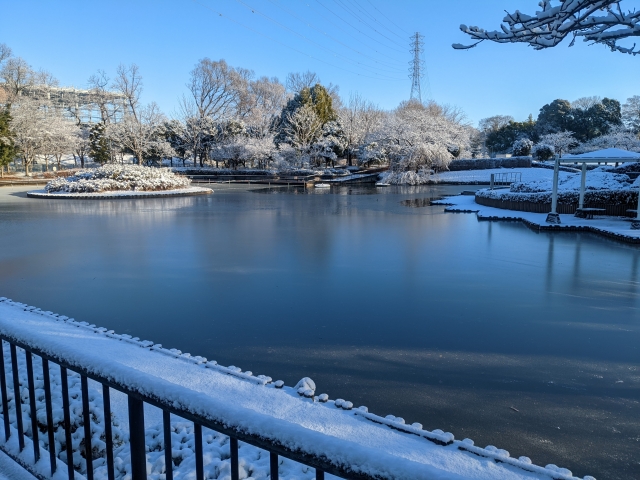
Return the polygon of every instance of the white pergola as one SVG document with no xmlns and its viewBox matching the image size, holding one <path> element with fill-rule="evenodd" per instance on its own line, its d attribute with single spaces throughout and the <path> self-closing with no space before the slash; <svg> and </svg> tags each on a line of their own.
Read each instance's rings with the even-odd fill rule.
<svg viewBox="0 0 640 480">
<path fill-rule="evenodd" d="M 559 168 L 561 164 L 582 164 L 581 185 L 579 201 L 579 208 L 584 208 L 584 202 L 587 168 L 587 164 L 612 164 L 634 162 L 640 162 L 640 153 L 614 148 L 607 149 L 576 155 L 566 155 L 561 158 L 556 156 L 554 168 L 551 211 L 547 218 L 547 223 L 561 223 L 557 211 Z M 640 228 L 640 192 L 636 216 L 636 221 L 632 224 L 632 228 Z"/>
</svg>

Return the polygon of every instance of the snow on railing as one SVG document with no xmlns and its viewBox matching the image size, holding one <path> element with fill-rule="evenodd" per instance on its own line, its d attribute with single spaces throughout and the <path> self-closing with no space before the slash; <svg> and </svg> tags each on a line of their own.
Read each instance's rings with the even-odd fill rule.
<svg viewBox="0 0 640 480">
<path fill-rule="evenodd" d="M 241 368 L 234 366 L 225 367 L 212 360 L 208 360 L 204 357 L 191 355 L 174 348 L 168 349 L 159 344 L 126 334 L 118 334 L 111 330 L 61 315 L 32 306 L 13 301 L 5 297 L 0 297 L 0 302 L 22 309 L 27 312 L 43 316 L 117 340 L 169 356 L 181 361 L 211 369 L 257 385 L 279 389 L 286 388 L 304 398 L 331 408 L 342 409 L 344 414 L 357 416 L 400 432 L 420 437 L 441 446 L 455 445 L 458 450 L 464 451 L 537 474 L 543 475 L 555 480 L 579 480 L 570 470 L 550 464 L 545 467 L 534 465 L 528 457 L 522 456 L 517 459 L 510 457 L 509 452 L 491 445 L 484 448 L 475 446 L 473 441 L 467 438 L 463 440 L 455 440 L 454 434 L 437 429 L 432 431 L 423 429 L 423 425 L 419 423 L 407 425 L 403 418 L 390 415 L 382 417 L 369 412 L 367 407 L 363 406 L 355 408 L 352 402 L 341 399 L 330 400 L 327 394 L 315 395 L 316 385 L 310 378 L 304 377 L 295 387 L 285 387 L 283 380 L 273 381 L 271 377 L 263 375 L 254 376 L 251 371 L 243 372 Z M 591 476 L 585 476 L 582 480 L 596 480 Z"/>
</svg>

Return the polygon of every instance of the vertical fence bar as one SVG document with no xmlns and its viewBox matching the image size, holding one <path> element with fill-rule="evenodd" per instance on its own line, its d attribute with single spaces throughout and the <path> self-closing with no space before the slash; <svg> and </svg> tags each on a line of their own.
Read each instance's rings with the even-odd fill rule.
<svg viewBox="0 0 640 480">
<path fill-rule="evenodd" d="M 172 446 L 171 437 L 170 412 L 167 410 L 163 410 L 163 421 L 164 439 L 165 461 L 165 480 L 173 480 Z"/>
<path fill-rule="evenodd" d="M 82 403 L 83 409 L 84 436 L 85 446 L 86 476 L 87 480 L 93 480 L 93 467 L 91 433 L 91 416 L 89 408 L 88 380 L 86 376 L 82 375 L 81 376 Z"/>
<path fill-rule="evenodd" d="M 16 419 L 18 435 L 19 447 L 20 452 L 24 449 L 24 438 L 22 412 L 22 406 L 20 390 L 18 365 L 16 345 L 10 343 L 10 348 L 12 367 L 14 394 L 14 404 L 16 411 Z"/>
<path fill-rule="evenodd" d="M 32 437 L 34 452 L 34 457 L 36 464 L 40 458 L 40 448 L 38 438 L 38 426 L 36 410 L 36 404 L 34 380 L 32 354 L 28 350 L 26 353 L 26 360 L 28 379 L 28 384 L 30 407 Z"/>
<path fill-rule="evenodd" d="M 194 434 L 196 469 L 196 480 L 204 480 L 203 452 L 202 435 L 202 426 L 194 422 Z"/>
<path fill-rule="evenodd" d="M 130 437 L 131 465 L 132 480 L 146 480 L 146 455 L 145 442 L 144 419 L 144 405 L 143 401 L 128 395 L 128 409 L 129 415 Z"/>
<path fill-rule="evenodd" d="M 104 418 L 105 430 L 106 457 L 108 480 L 115 480 L 113 451 L 113 445 L 110 402 L 110 391 L 108 385 L 102 385 L 103 391 Z"/>
<path fill-rule="evenodd" d="M 45 395 L 45 403 L 47 422 L 48 442 L 51 471 L 51 477 L 56 473 L 56 463 L 55 440 L 53 425 L 52 400 L 51 393 L 50 377 L 49 364 L 48 360 L 43 358 L 42 361 L 43 375 Z"/>
<path fill-rule="evenodd" d="M 278 467 L 278 455 L 272 452 L 270 452 L 270 479 L 272 480 L 276 480 L 279 478 Z"/>
<path fill-rule="evenodd" d="M 74 477 L 73 452 L 71 430 L 69 396 L 68 385 L 67 368 L 60 366 L 63 405 L 64 421 L 66 451 L 68 478 L 71 479 L 75 478 Z"/>
<path fill-rule="evenodd" d="M 238 439 L 230 437 L 230 450 L 231 472 L 231 480 L 239 480 L 239 470 Z"/>
<path fill-rule="evenodd" d="M 0 339 L 0 383 L 2 402 L 2 411 L 4 424 L 5 434 L 5 441 L 8 441 L 10 434 L 10 429 L 9 414 L 7 392 L 6 378 L 6 374 L 4 358 L 4 350 L 3 345 L 4 341 Z"/>
<path fill-rule="evenodd" d="M 316 470 L 316 474 L 315 476 L 316 480 L 324 480 L 325 478 L 324 471 L 317 469 Z"/>
</svg>

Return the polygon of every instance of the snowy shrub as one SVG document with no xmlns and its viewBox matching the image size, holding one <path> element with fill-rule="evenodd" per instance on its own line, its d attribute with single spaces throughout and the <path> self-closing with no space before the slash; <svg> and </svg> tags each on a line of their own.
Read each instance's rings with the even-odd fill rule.
<svg viewBox="0 0 640 480">
<path fill-rule="evenodd" d="M 636 173 L 640 172 L 640 162 L 630 162 L 621 164 L 617 167 L 602 167 L 607 171 L 614 173 L 623 174 L 632 173 Z"/>
<path fill-rule="evenodd" d="M 629 188 L 631 181 L 627 175 L 593 171 L 587 174 L 585 188 L 586 191 L 602 190 L 620 190 Z M 510 191 L 516 193 L 527 193 L 552 192 L 552 179 L 526 182 L 516 182 L 511 184 Z M 581 175 L 577 174 L 559 179 L 558 191 L 579 191 L 581 184 Z"/>
<path fill-rule="evenodd" d="M 622 204 L 637 205 L 638 199 L 638 189 L 629 189 L 605 190 L 589 190 L 585 191 L 585 204 L 590 205 L 620 205 Z M 524 192 L 512 192 L 501 189 L 493 190 L 487 189 L 483 189 L 476 192 L 476 195 L 481 198 L 518 202 L 528 202 L 540 204 L 550 204 L 552 199 L 552 191 L 528 193 Z M 558 204 L 576 205 L 579 201 L 579 191 L 575 190 L 558 190 Z"/>
<path fill-rule="evenodd" d="M 53 179 L 44 187 L 47 192 L 89 193 L 109 191 L 155 191 L 187 188 L 190 184 L 190 179 L 176 175 L 167 168 L 154 168 L 135 165 L 121 165 L 111 164 L 92 170 L 80 170 L 74 176 Z"/>
<path fill-rule="evenodd" d="M 522 138 L 515 141 L 512 147 L 513 155 L 516 156 L 526 156 L 530 155 L 532 148 L 534 144 L 530 139 L 526 138 Z"/>
<path fill-rule="evenodd" d="M 536 158 L 540 160 L 548 160 L 554 157 L 555 153 L 554 147 L 550 145 L 542 143 L 539 143 L 532 147 L 531 154 Z"/>
<path fill-rule="evenodd" d="M 408 171 L 396 171 L 388 173 L 384 180 L 388 183 L 396 185 L 421 185 L 429 183 L 432 180 L 433 170 L 419 169 L 418 172 L 412 170 Z"/>
</svg>

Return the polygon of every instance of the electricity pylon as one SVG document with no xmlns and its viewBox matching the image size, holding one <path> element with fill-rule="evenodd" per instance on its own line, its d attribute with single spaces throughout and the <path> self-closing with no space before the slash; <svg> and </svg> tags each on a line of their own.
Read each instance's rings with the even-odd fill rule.
<svg viewBox="0 0 640 480">
<path fill-rule="evenodd" d="M 425 69 L 424 60 L 423 61 L 424 36 L 417 32 L 410 37 L 411 41 L 411 46 L 410 50 L 413 54 L 413 58 L 410 63 L 410 77 L 412 82 L 410 100 L 416 100 L 422 103 L 421 88 L 420 82 Z"/>
</svg>

